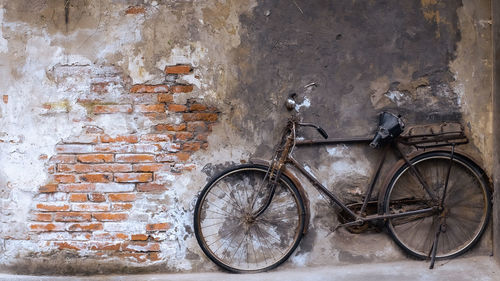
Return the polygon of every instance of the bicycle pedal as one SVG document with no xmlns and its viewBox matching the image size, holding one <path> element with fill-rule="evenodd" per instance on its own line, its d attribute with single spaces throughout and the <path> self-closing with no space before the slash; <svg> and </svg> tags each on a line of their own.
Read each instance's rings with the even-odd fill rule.
<svg viewBox="0 0 500 281">
<path fill-rule="evenodd" d="M 339 229 L 342 225 L 343 224 L 338 224 L 334 227 L 331 227 L 329 228 L 330 232 L 328 232 L 325 236 L 325 238 L 332 234 Z"/>
</svg>

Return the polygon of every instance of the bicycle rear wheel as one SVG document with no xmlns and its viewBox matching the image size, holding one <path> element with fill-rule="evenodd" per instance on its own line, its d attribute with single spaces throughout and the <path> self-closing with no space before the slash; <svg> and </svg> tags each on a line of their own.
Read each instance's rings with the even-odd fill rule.
<svg viewBox="0 0 500 281">
<path fill-rule="evenodd" d="M 455 154 L 452 164 L 443 209 L 435 212 L 395 218 L 386 220 L 389 233 L 397 244 L 410 255 L 423 260 L 429 256 L 437 229 L 444 219 L 445 225 L 438 241 L 436 258 L 441 259 L 454 257 L 464 253 L 477 243 L 488 223 L 491 209 L 490 192 L 482 172 L 469 160 L 461 155 Z M 394 175 L 386 191 L 384 202 L 384 210 L 386 214 L 399 213 L 436 206 L 443 195 L 446 177 L 450 163 L 450 152 L 431 152 L 416 157 L 411 161 L 438 200 L 433 201 L 406 163 Z"/>
<path fill-rule="evenodd" d="M 302 199 L 297 189 L 289 179 L 282 175 L 276 184 L 275 193 L 269 206 L 258 218 L 252 215 L 262 206 L 269 193 L 268 179 L 265 179 L 268 167 L 250 164 L 230 168 L 211 180 L 202 191 L 196 204 L 194 218 L 194 228 L 196 237 L 200 246 L 204 252 L 211 260 L 224 269 L 234 272 L 258 272 L 272 269 L 286 260 L 293 252 L 298 245 L 303 235 L 305 211 Z"/>
</svg>

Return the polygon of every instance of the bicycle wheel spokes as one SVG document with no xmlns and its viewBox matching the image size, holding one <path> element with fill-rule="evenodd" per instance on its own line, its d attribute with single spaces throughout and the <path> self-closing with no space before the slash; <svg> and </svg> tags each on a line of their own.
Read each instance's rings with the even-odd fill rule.
<svg viewBox="0 0 500 281">
<path fill-rule="evenodd" d="M 438 243 L 436 258 L 442 258 L 453 257 L 466 251 L 479 239 L 488 221 L 490 207 L 488 190 L 484 180 L 474 167 L 461 157 L 457 155 L 451 163 L 451 171 L 444 203 L 441 210 L 433 213 L 408 216 L 388 220 L 387 224 L 389 232 L 399 246 L 414 256 L 421 258 L 426 258 L 430 252 L 436 231 L 442 223 L 443 226 Z M 436 152 L 421 156 L 412 162 L 433 191 L 439 197 L 438 201 L 429 200 L 420 184 L 415 180 L 407 165 L 403 166 L 394 176 L 386 192 L 384 206 L 385 213 L 399 213 L 410 210 L 415 210 L 438 206 L 443 194 L 446 176 L 450 163 L 449 153 L 441 152 Z"/>
<path fill-rule="evenodd" d="M 276 184 L 275 193 L 269 205 L 259 217 L 254 216 L 255 212 L 264 204 L 268 196 L 266 188 L 261 188 L 267 170 L 258 166 L 247 165 L 241 168 L 228 171 L 209 183 L 200 196 L 195 211 L 195 231 L 199 243 L 204 251 L 214 262 L 228 270 L 239 272 L 254 271 L 260 271 L 272 268 L 285 260 L 293 252 L 301 238 L 304 225 L 303 204 L 295 187 L 289 181 L 282 179 Z"/>
</svg>

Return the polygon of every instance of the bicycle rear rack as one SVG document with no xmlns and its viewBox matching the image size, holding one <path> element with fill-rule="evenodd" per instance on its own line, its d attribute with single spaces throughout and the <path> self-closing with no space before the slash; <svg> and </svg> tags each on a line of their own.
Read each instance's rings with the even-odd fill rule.
<svg viewBox="0 0 500 281">
<path fill-rule="evenodd" d="M 424 125 L 414 126 L 408 129 L 406 133 L 402 134 L 398 139 L 400 143 L 416 147 L 418 149 L 424 149 L 445 146 L 452 146 L 469 143 L 464 131 L 464 127 L 459 123 L 451 122 L 452 123 L 447 123 Z"/>
</svg>

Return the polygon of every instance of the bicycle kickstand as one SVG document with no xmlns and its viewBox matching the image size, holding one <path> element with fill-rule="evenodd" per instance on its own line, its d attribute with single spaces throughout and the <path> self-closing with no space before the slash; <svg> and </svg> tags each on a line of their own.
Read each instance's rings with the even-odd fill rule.
<svg viewBox="0 0 500 281">
<path fill-rule="evenodd" d="M 429 268 L 429 269 L 433 269 L 434 267 L 436 256 L 437 251 L 437 247 L 439 239 L 440 234 L 442 231 L 441 226 L 442 228 L 442 224 L 440 224 L 435 236 L 431 250 L 431 262 Z"/>
</svg>

